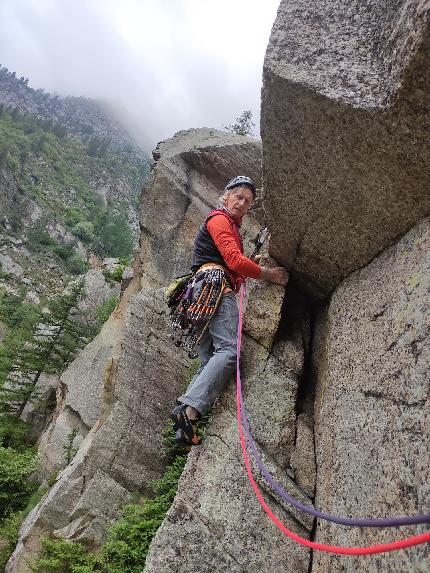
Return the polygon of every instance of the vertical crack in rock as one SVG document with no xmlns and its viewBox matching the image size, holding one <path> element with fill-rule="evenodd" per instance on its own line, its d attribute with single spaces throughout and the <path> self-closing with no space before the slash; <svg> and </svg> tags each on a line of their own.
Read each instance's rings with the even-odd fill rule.
<svg viewBox="0 0 430 573">
<path fill-rule="evenodd" d="M 305 481 L 304 488 L 314 503 L 315 498 L 316 472 L 317 474 L 315 447 L 315 427 L 314 410 L 316 387 L 317 380 L 313 365 L 313 348 L 315 332 L 315 318 L 316 314 L 315 305 L 310 301 L 309 323 L 308 338 L 303 332 L 303 341 L 305 352 L 303 375 L 301 378 L 297 395 L 296 410 L 297 415 L 296 432 L 296 448 L 291 458 L 291 465 L 294 467 L 297 463 L 297 470 L 301 470 L 306 474 L 311 474 L 307 480 L 303 480 L 299 473 L 298 480 L 300 485 Z M 309 430 L 307 438 L 311 440 L 308 444 L 310 451 L 306 457 L 305 467 L 299 467 L 299 461 L 296 462 L 295 455 L 298 449 L 306 446 L 301 432 Z M 317 518 L 314 516 L 309 538 L 313 542 L 315 539 L 317 523 Z M 313 564 L 314 550 L 310 549 L 310 555 L 308 573 L 311 573 Z"/>
<path fill-rule="evenodd" d="M 295 412 L 296 420 L 295 424 L 294 447 L 290 457 L 290 466 L 296 483 L 313 502 L 315 495 L 316 472 L 314 406 L 316 387 L 316 375 L 313 362 L 313 348 L 315 332 L 315 319 L 319 303 L 303 293 L 301 289 L 294 286 L 294 279 L 293 277 L 287 289 L 282 310 L 282 317 L 278 334 L 278 338 L 299 339 L 303 350 L 303 367 L 298 373 L 298 385 L 295 406 Z M 311 523 L 309 539 L 314 540 L 316 531 L 317 519 L 309 516 Z M 308 573 L 312 571 L 313 555 L 314 551 L 310 550 Z"/>
</svg>

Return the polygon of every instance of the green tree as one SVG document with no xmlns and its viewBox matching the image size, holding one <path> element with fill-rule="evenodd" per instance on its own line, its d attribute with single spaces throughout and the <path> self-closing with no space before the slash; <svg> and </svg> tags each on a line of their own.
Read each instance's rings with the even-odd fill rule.
<svg viewBox="0 0 430 573">
<path fill-rule="evenodd" d="M 49 302 L 51 314 L 43 317 L 43 321 L 34 320 L 21 328 L 15 328 L 7 335 L 0 353 L 0 411 L 12 413 L 20 416 L 28 400 L 32 397 L 36 385 L 43 371 L 52 374 L 61 372 L 72 361 L 78 350 L 84 346 L 95 333 L 96 325 L 88 324 L 79 310 L 79 303 L 82 297 L 85 283 L 81 280 L 72 284 L 67 293 Z"/>
<path fill-rule="evenodd" d="M 106 301 L 96 309 L 96 316 L 99 322 L 103 324 L 107 321 L 111 314 L 114 310 L 119 302 L 119 298 L 117 296 L 113 296 Z"/>
<path fill-rule="evenodd" d="M 95 327 L 87 322 L 83 313 L 78 307 L 84 293 L 84 280 L 80 279 L 69 285 L 68 292 L 52 300 L 48 304 L 51 314 L 44 318 L 43 325 L 40 325 L 34 337 L 33 348 L 37 355 L 37 362 L 40 371 L 53 374 L 60 373 L 74 358 L 78 350 L 84 346 L 95 333 Z"/>
<path fill-rule="evenodd" d="M 75 275 L 79 275 L 83 274 L 87 270 L 88 266 L 86 262 L 76 253 L 69 258 L 65 260 L 65 265 L 67 270 L 71 273 Z"/>
<path fill-rule="evenodd" d="M 54 245 L 52 249 L 54 253 L 64 261 L 66 261 L 76 254 L 75 248 L 76 246 L 76 241 L 71 242 L 62 244 L 58 243 Z"/>
<path fill-rule="evenodd" d="M 90 137 L 87 147 L 87 151 L 90 156 L 94 157 L 98 157 L 100 158 L 105 157 L 110 144 L 109 139 L 105 138 L 101 138 L 96 136 Z"/>
<path fill-rule="evenodd" d="M 21 414 L 27 401 L 32 393 L 38 378 L 37 373 L 37 367 L 34 363 L 35 357 L 31 347 L 32 337 L 35 331 L 35 324 L 31 330 L 26 330 L 23 328 L 17 328 L 8 333 L 3 343 L 0 353 L 0 413 L 6 413 Z"/>
<path fill-rule="evenodd" d="M 43 539 L 42 544 L 43 550 L 42 557 L 36 560 L 31 563 L 31 570 L 35 573 L 94 573 L 108 570 L 102 566 L 101 560 L 95 554 L 89 554 L 84 545 L 77 543 L 72 543 L 69 541 L 62 539 L 55 540 Z"/>
<path fill-rule="evenodd" d="M 94 225 L 98 241 L 94 243 L 94 249 L 98 254 L 116 257 L 125 257 L 130 256 L 133 250 L 133 240 L 131 232 L 126 219 L 123 215 L 111 214 L 108 209 L 99 210 L 97 218 Z"/>
<path fill-rule="evenodd" d="M 231 125 L 225 127 L 226 130 L 239 135 L 247 136 L 251 137 L 255 137 L 255 131 L 254 133 L 255 124 L 253 120 L 253 116 L 251 110 L 245 110 L 237 119 L 236 117 L 235 123 Z"/>
<path fill-rule="evenodd" d="M 60 139 L 64 139 L 66 137 L 67 133 L 67 129 L 62 125 L 58 123 L 55 123 L 52 128 L 52 133 L 53 131 L 54 135 Z"/>
<path fill-rule="evenodd" d="M 52 238 L 46 230 L 44 223 L 40 222 L 33 227 L 28 231 L 27 237 L 27 241 L 30 246 L 37 245 L 49 246 L 53 246 L 55 243 L 54 239 Z"/>
<path fill-rule="evenodd" d="M 0 518 L 3 518 L 15 510 L 24 506 L 30 494 L 37 488 L 37 484 L 29 481 L 29 477 L 35 471 L 35 457 L 33 452 L 29 450 L 22 452 L 18 452 L 12 448 L 8 448 L 0 447 Z"/>
<path fill-rule="evenodd" d="M 26 386 L 28 382 L 28 378 L 32 376 L 33 362 L 31 343 L 42 315 L 37 306 L 31 305 L 23 301 L 25 295 L 24 291 L 18 297 L 0 291 L 0 318 L 8 327 L 8 331 L 0 349 L 0 412 L 15 412 L 18 403 L 27 402 L 28 396 Z"/>
<path fill-rule="evenodd" d="M 89 221 L 81 221 L 76 224 L 73 229 L 73 233 L 77 236 L 83 240 L 87 242 L 93 241 L 95 237 L 94 234 L 94 225 Z"/>
</svg>

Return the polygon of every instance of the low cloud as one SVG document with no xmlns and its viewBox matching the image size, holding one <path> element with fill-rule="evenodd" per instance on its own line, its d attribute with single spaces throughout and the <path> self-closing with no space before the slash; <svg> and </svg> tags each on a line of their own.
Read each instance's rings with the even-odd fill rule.
<svg viewBox="0 0 430 573">
<path fill-rule="evenodd" d="M 0 9 L 0 40 L 1 64 L 21 76 L 28 77 L 30 86 L 65 95 L 82 95 L 104 101 L 112 108 L 138 142 L 149 152 L 159 140 L 170 137 L 177 130 L 203 126 L 219 128 L 231 123 L 245 109 L 251 109 L 258 124 L 262 68 L 264 55 L 279 0 L 124 0 L 120 3 L 114 0 L 3 0 Z"/>
</svg>

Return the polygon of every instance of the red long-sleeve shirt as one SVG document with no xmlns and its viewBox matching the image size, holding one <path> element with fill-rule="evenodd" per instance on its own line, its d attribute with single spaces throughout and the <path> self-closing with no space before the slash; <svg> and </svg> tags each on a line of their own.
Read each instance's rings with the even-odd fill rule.
<svg viewBox="0 0 430 573">
<path fill-rule="evenodd" d="M 222 215 L 215 215 L 209 219 L 206 226 L 225 262 L 228 268 L 246 277 L 257 278 L 261 275 L 261 267 L 241 253 L 234 236 L 229 221 Z"/>
</svg>

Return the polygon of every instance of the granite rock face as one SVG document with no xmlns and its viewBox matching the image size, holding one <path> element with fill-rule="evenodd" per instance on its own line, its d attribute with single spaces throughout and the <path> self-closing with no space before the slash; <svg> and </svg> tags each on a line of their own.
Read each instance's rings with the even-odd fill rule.
<svg viewBox="0 0 430 573">
<path fill-rule="evenodd" d="M 333 295 L 323 327 L 318 329 L 318 336 L 327 350 L 319 363 L 318 387 L 316 404 L 317 486 L 316 504 L 332 514 L 376 518 L 427 513 L 430 502 L 430 396 L 429 392 L 430 352 L 430 220 L 426 219 L 412 230 L 396 245 L 388 249 L 365 268 L 353 274 L 341 284 Z M 348 528 L 320 521 L 317 530 L 317 541 L 353 546 L 387 542 L 427 531 L 426 526 L 376 531 L 368 529 Z M 430 565 L 430 549 L 427 543 L 407 550 L 366 557 L 366 569 L 370 571 L 427 571 Z M 318 553 L 314 557 L 312 572 L 353 572 L 361 570 L 364 559 Z"/>
<path fill-rule="evenodd" d="M 117 283 L 112 284 L 107 281 L 101 270 L 97 269 L 91 269 L 85 273 L 84 282 L 85 295 L 79 306 L 82 310 L 93 311 L 98 307 L 102 305 L 114 297 L 119 297 L 120 291 L 120 285 Z"/>
<path fill-rule="evenodd" d="M 60 378 L 60 386 L 57 392 L 57 407 L 52 420 L 46 431 L 42 434 L 39 445 L 42 467 L 49 474 L 61 468 L 66 464 L 65 449 L 70 433 L 77 432 L 73 445 L 77 446 L 85 437 L 100 417 L 103 405 L 106 381 L 110 369 L 115 360 L 121 355 L 121 337 L 122 321 L 120 317 L 114 316 L 106 323 L 98 336 L 80 352 L 78 356 L 62 374 Z"/>
<path fill-rule="evenodd" d="M 289 540 L 273 526 L 261 508 L 246 476 L 237 429 L 234 379 L 220 397 L 212 414 L 203 444 L 193 449 L 181 478 L 175 500 L 154 539 L 146 562 L 145 573 L 174 572 L 202 573 L 225 570 L 254 573 L 287 571 L 308 572 L 310 556 L 309 550 Z M 267 321 L 263 339 L 276 341 L 268 348 L 245 334 L 243 350 L 242 371 L 244 397 L 252 431 L 266 466 L 287 491 L 309 505 L 311 501 L 290 478 L 287 471 L 294 444 L 296 417 L 295 408 L 299 379 L 295 371 L 297 364 L 295 352 L 291 361 L 285 348 L 288 344 L 295 347 L 297 339 L 292 333 L 301 332 L 302 325 L 300 321 L 291 324 L 289 333 L 277 332 L 283 288 L 268 286 L 274 310 Z M 273 511 L 288 527 L 307 538 L 312 527 L 312 519 L 292 509 L 276 497 L 254 466 L 254 474 Z M 253 293 L 257 305 L 269 295 L 263 287 Z"/>
<path fill-rule="evenodd" d="M 297 418 L 296 431 L 296 437 L 295 448 L 290 459 L 290 464 L 294 474 L 295 481 L 300 488 L 313 500 L 315 494 L 316 476 L 315 450 L 314 445 L 314 421 L 312 417 L 305 413 L 301 413 Z"/>
<path fill-rule="evenodd" d="M 67 371 L 69 392 L 60 403 L 57 417 L 42 439 L 41 451 L 45 455 L 44 466 L 49 469 L 49 464 L 56 466 L 55 455 L 64 457 L 64 447 L 70 427 L 86 428 L 86 434 L 74 459 L 57 478 L 57 482 L 23 524 L 20 541 L 7 569 L 8 573 L 26 571 L 25 559 L 38 549 L 38 541 L 42 535 L 50 534 L 84 542 L 91 548 L 99 546 L 105 537 L 107 526 L 118 517 L 121 508 L 129 498 L 128 492 L 137 490 L 150 493 L 149 481 L 159 477 L 164 467 L 161 438 L 169 408 L 179 393 L 180 387 L 188 372 L 188 362 L 181 354 L 170 352 L 170 326 L 163 308 L 163 292 L 145 289 L 130 297 L 130 302 L 111 317 L 103 330 L 80 360 L 79 356 Z M 99 417 L 93 420 L 94 411 L 86 408 L 92 401 L 98 403 Z M 116 331 L 113 344 L 109 346 L 109 337 Z M 54 518 L 61 506 L 61 518 Z M 91 395 L 93 385 L 99 396 Z"/>
<path fill-rule="evenodd" d="M 9 273 L 17 277 L 21 277 L 24 273 L 24 269 L 9 256 L 7 255 L 0 254 L 0 269 L 5 273 Z"/>
<path fill-rule="evenodd" d="M 259 143 L 246 138 L 203 129 L 176 135 L 172 141 L 180 150 L 177 155 L 166 151 L 172 147 L 165 141 L 159 148 L 160 158 L 153 171 L 151 181 L 142 193 L 141 204 L 142 245 L 135 258 L 133 278 L 112 315 L 100 333 L 79 355 L 62 375 L 56 411 L 51 425 L 42 436 L 40 446 L 42 464 L 48 474 L 65 465 L 65 449 L 72 430 L 78 431 L 71 446 L 80 448 L 72 461 L 59 475 L 57 482 L 23 524 L 17 548 L 8 565 L 8 573 L 27 572 L 26 559 L 40 550 L 40 537 L 48 534 L 84 542 L 90 549 L 99 546 L 105 537 L 107 526 L 117 517 L 131 490 L 151 494 L 149 482 L 160 477 L 166 463 L 162 450 L 162 435 L 169 412 L 188 374 L 189 362 L 185 352 L 176 352 L 170 340 L 171 330 L 164 298 L 164 289 L 175 275 L 188 270 L 192 244 L 198 226 L 217 201 L 217 193 L 229 178 L 245 170 L 259 183 L 261 149 Z M 245 226 L 245 235 L 250 239 L 255 237 L 260 225 L 251 221 Z M 282 299 L 278 293 L 279 307 Z"/>
<path fill-rule="evenodd" d="M 309 551 L 285 540 L 272 526 L 259 506 L 245 475 L 238 438 L 235 416 L 235 385 L 232 379 L 214 409 L 204 442 L 190 454 L 175 500 L 152 544 L 145 568 L 147 573 L 192 571 L 200 573 L 228 569 L 234 571 L 279 571 L 291 566 L 298 571 L 308 571 Z M 189 130 L 158 146 L 154 156 L 158 161 L 147 196 L 143 201 L 143 229 L 140 252 L 156 253 L 156 260 L 144 280 L 158 284 L 163 273 L 180 275 L 189 266 L 192 249 L 192 235 L 182 221 L 182 213 L 186 210 L 195 229 L 202 220 L 202 211 L 215 204 L 220 190 L 234 174 L 247 173 L 259 184 L 259 146 L 241 137 L 228 135 L 228 145 L 219 145 L 225 136 L 210 130 Z M 283 289 L 272 285 L 264 285 L 250 281 L 250 293 L 244 325 L 245 336 L 243 352 L 244 392 L 253 432 L 268 467 L 281 483 L 308 504 L 310 499 L 290 480 L 287 472 L 289 458 L 294 446 L 296 417 L 295 407 L 299 378 L 303 369 L 304 352 L 301 328 L 305 311 L 301 300 L 302 314 L 287 333 L 279 329 L 283 300 Z M 312 526 L 312 520 L 294 513 L 278 499 L 271 505 L 287 524 L 307 536 Z M 256 235 L 258 212 L 248 217 L 244 227 L 245 244 Z M 161 193 L 170 178 L 169 195 Z M 205 148 L 195 140 L 197 135 L 203 138 Z M 170 247 L 170 242 L 180 243 L 174 252 Z M 193 205 L 189 200 L 189 189 L 193 191 Z M 259 478 L 260 486 L 267 491 L 267 485 Z M 243 163 L 234 165 L 234 160 L 239 157 Z M 165 241 L 160 240 L 160 228 Z"/>
<path fill-rule="evenodd" d="M 293 272 L 293 278 L 317 297 L 325 298 L 342 279 L 363 266 L 430 212 L 430 20 L 430 7 L 426 0 L 392 2 L 323 0 L 311 5 L 303 0 L 282 0 L 266 54 L 263 77 L 261 128 L 263 149 L 264 206 L 272 236 L 270 254 Z"/>
</svg>

